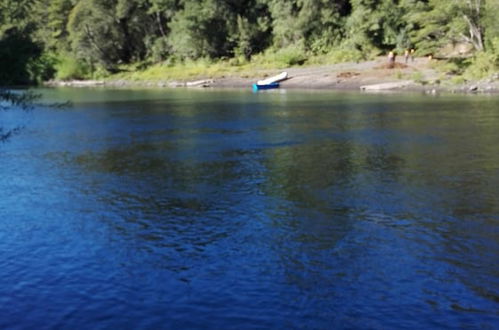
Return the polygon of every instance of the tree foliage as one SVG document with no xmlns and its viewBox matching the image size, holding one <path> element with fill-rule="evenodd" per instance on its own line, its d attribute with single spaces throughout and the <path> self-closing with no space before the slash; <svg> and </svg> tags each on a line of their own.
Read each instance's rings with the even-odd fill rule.
<svg viewBox="0 0 499 330">
<path fill-rule="evenodd" d="M 228 56 L 233 45 L 228 37 L 233 27 L 233 18 L 226 2 L 214 0 L 193 0 L 189 1 L 184 1 L 183 8 L 176 13 L 173 18 L 171 24 L 171 32 L 169 41 L 172 46 L 172 52 L 178 56 L 186 58 L 217 57 Z"/>
<path fill-rule="evenodd" d="M 86 59 L 93 63 L 97 63 L 112 71 L 115 65 L 139 60 L 143 58 L 147 52 L 143 38 L 151 32 L 153 26 L 151 18 L 147 13 L 147 9 L 144 2 L 137 0 L 82 0 L 71 10 L 67 26 L 72 50 L 79 59 Z"/>
<path fill-rule="evenodd" d="M 305 49 L 320 52 L 326 52 L 333 46 L 338 44 L 341 39 L 344 35 L 344 28 L 345 18 L 351 9 L 351 4 L 347 1 L 317 0 L 293 0 L 289 1 L 271 0 L 267 0 L 272 20 L 274 43 L 275 47 L 286 47 L 290 45 L 302 45 Z"/>
<path fill-rule="evenodd" d="M 64 68 L 78 61 L 81 76 L 100 68 L 109 71 L 118 71 L 123 64 L 140 63 L 153 63 L 168 60 L 239 58 L 250 60 L 252 56 L 271 50 L 277 53 L 287 50 L 304 54 L 323 54 L 341 51 L 355 51 L 362 54 L 374 54 L 393 49 L 416 48 L 420 54 L 437 53 L 443 46 L 455 44 L 468 44 L 477 52 L 496 53 L 499 23 L 495 16 L 499 9 L 499 0 L 241 0 L 0 0 L 0 58 L 1 62 L 0 83 L 19 83 L 43 79 L 52 72 L 47 67 Z"/>
</svg>

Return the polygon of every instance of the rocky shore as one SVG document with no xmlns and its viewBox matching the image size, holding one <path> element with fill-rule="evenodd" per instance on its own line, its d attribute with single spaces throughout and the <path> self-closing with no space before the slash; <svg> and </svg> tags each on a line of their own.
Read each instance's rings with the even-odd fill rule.
<svg viewBox="0 0 499 330">
<path fill-rule="evenodd" d="M 452 76 L 440 73 L 433 69 L 429 59 L 419 58 L 409 63 L 398 63 L 392 68 L 388 67 L 384 58 L 380 58 L 376 60 L 357 63 L 346 63 L 324 66 L 291 68 L 278 71 L 269 71 L 262 73 L 262 79 L 282 71 L 288 72 L 289 78 L 281 83 L 281 88 L 286 89 L 347 90 L 351 91 L 360 90 L 367 92 L 394 91 L 412 91 L 433 94 L 445 92 L 454 93 L 499 93 L 499 73 L 490 79 L 479 81 L 469 81 L 459 84 L 451 83 Z M 222 77 L 200 77 L 187 81 L 141 81 L 121 79 L 60 81 L 51 81 L 46 83 L 47 86 L 58 87 L 99 87 L 126 88 L 130 87 L 153 88 L 250 88 L 257 79 L 235 76 L 224 76 Z"/>
</svg>

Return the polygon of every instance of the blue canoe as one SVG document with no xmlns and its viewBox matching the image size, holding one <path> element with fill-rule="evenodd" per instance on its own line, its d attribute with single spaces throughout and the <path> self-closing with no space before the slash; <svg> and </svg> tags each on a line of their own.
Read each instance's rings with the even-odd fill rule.
<svg viewBox="0 0 499 330">
<path fill-rule="evenodd" d="M 280 87 L 279 83 L 275 82 L 274 83 L 266 84 L 256 84 L 258 83 L 253 84 L 253 91 L 266 90 L 271 89 L 275 89 Z"/>
</svg>

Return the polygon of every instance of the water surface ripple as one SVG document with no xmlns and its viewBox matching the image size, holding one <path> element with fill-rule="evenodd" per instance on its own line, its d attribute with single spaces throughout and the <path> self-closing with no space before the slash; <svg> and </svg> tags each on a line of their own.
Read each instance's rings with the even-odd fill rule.
<svg viewBox="0 0 499 330">
<path fill-rule="evenodd" d="M 8 122 L 26 126 L 20 134 L 0 146 L 0 329 L 143 329 L 200 328 L 419 329 L 442 328 L 495 329 L 499 321 L 499 98 L 475 96 L 364 95 L 356 94 L 283 92 L 254 94 L 230 91 L 168 91 L 59 89 L 43 91 L 47 100 L 72 100 L 75 107 L 63 110 L 41 108 L 31 113 L 1 113 Z"/>
</svg>

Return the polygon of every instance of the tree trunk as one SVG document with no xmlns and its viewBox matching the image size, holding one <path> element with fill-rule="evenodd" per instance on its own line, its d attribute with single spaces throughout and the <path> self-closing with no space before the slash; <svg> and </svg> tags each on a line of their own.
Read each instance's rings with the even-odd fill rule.
<svg viewBox="0 0 499 330">
<path fill-rule="evenodd" d="M 469 30 L 469 36 L 465 36 L 465 37 L 469 43 L 470 42 L 476 50 L 480 51 L 484 51 L 483 35 L 481 27 L 470 19 L 467 15 L 464 15 L 464 18 L 468 24 Z"/>
<path fill-rule="evenodd" d="M 483 32 L 483 28 L 480 21 L 481 19 L 481 14 L 482 0 L 466 0 L 468 7 L 468 13 L 464 13 L 463 16 L 464 20 L 468 23 L 469 35 L 464 38 L 471 43 L 476 50 L 480 51 L 484 51 L 484 45 L 483 38 L 484 34 Z"/>
<path fill-rule="evenodd" d="M 156 12 L 156 17 L 158 26 L 162 36 L 165 37 L 166 37 L 166 33 L 163 26 L 162 18 L 159 12 L 160 11 Z"/>
</svg>

